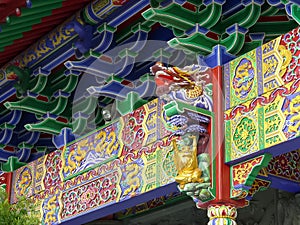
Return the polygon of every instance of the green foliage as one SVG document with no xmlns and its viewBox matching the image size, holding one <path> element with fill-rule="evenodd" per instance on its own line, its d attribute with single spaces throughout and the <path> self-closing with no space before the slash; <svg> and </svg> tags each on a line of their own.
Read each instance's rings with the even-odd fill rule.
<svg viewBox="0 0 300 225">
<path fill-rule="evenodd" d="M 8 200 L 7 195 L 4 189 L 0 187 L 0 225 L 39 225 L 40 223 L 38 214 L 37 207 L 32 200 L 28 199 L 25 197 L 21 197 L 16 204 L 10 204 Z"/>
</svg>

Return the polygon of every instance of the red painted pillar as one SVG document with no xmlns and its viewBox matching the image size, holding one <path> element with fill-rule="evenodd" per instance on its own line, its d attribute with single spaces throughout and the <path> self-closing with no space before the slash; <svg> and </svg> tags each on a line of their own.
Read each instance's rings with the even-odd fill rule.
<svg viewBox="0 0 300 225">
<path fill-rule="evenodd" d="M 222 66 L 218 66 L 213 69 L 212 73 L 213 79 L 213 110 L 215 117 L 215 135 L 215 144 L 216 151 L 215 155 L 212 155 L 212 160 L 215 160 L 216 166 L 216 198 L 208 204 L 208 216 L 210 220 L 208 224 L 210 225 L 215 224 L 221 224 L 232 225 L 236 224 L 235 219 L 237 215 L 236 208 L 238 207 L 245 206 L 245 200 L 241 200 L 237 201 L 230 198 L 230 167 L 225 164 L 225 155 L 224 142 L 226 137 L 224 135 L 224 104 L 223 85 Z"/>
<path fill-rule="evenodd" d="M 11 172 L 7 172 L 9 173 L 4 173 L 0 175 L 0 188 L 3 185 L 5 185 L 5 187 L 8 197 L 9 200 L 10 198 L 11 191 L 12 175 L 13 173 Z"/>
</svg>

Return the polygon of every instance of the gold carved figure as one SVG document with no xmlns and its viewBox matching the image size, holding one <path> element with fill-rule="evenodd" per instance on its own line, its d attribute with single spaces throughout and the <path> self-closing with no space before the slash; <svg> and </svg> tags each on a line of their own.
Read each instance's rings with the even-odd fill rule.
<svg viewBox="0 0 300 225">
<path fill-rule="evenodd" d="M 182 146 L 180 150 L 178 148 L 177 143 L 175 139 L 172 140 L 173 144 L 174 152 L 175 165 L 177 169 L 178 173 L 178 174 L 175 178 L 176 182 L 180 183 L 179 184 L 179 186 L 182 190 L 184 188 L 185 184 L 190 183 L 202 183 L 205 181 L 201 178 L 202 172 L 198 167 L 197 152 L 197 143 L 196 136 L 189 136 L 192 140 L 192 144 L 188 145 Z"/>
</svg>

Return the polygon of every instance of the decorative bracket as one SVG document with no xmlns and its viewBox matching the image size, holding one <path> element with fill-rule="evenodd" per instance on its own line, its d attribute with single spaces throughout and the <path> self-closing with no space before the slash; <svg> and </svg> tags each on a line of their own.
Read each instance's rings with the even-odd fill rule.
<svg viewBox="0 0 300 225">
<path fill-rule="evenodd" d="M 262 168 L 266 167 L 272 158 L 272 154 L 265 154 L 256 157 L 252 159 L 236 164 L 231 166 L 231 175 L 232 179 L 231 184 L 231 198 L 236 200 L 243 199 L 247 197 L 252 186 L 259 172 Z"/>
</svg>

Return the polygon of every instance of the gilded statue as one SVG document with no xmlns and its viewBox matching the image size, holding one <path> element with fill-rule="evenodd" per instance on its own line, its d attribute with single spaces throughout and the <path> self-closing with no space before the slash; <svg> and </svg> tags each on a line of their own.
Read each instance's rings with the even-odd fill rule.
<svg viewBox="0 0 300 225">
<path fill-rule="evenodd" d="M 191 136 L 188 138 L 192 139 L 192 144 L 184 143 L 187 145 L 182 146 L 180 150 L 179 150 L 175 139 L 172 140 L 173 144 L 174 152 L 175 165 L 177 169 L 178 173 L 178 174 L 175 178 L 176 182 L 178 182 L 181 189 L 183 189 L 186 184 L 191 183 L 201 183 L 205 181 L 201 178 L 202 172 L 198 167 L 197 152 L 197 143 L 196 136 Z"/>
</svg>

